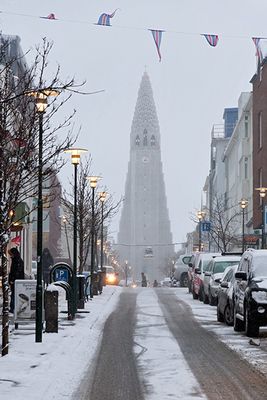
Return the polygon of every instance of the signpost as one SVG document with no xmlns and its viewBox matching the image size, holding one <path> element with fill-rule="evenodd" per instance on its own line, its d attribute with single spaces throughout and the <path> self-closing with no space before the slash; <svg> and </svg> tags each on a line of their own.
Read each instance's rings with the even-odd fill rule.
<svg viewBox="0 0 267 400">
<path fill-rule="evenodd" d="M 50 274 L 51 282 L 63 281 L 68 283 L 70 284 L 71 283 L 72 275 L 72 270 L 70 266 L 66 263 L 61 262 L 56 264 L 55 264 L 51 270 Z"/>
<path fill-rule="evenodd" d="M 202 221 L 201 223 L 202 231 L 205 232 L 210 232 L 211 228 L 211 223 L 208 221 Z"/>
</svg>

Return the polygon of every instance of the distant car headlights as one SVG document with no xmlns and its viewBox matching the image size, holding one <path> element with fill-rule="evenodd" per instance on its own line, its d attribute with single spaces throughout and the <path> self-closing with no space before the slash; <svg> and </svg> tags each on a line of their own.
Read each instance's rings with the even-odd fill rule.
<svg viewBox="0 0 267 400">
<path fill-rule="evenodd" d="M 252 291 L 251 294 L 253 300 L 258 303 L 263 303 L 267 304 L 267 291 Z"/>
<path fill-rule="evenodd" d="M 111 273 L 106 275 L 106 280 L 108 284 L 114 284 L 116 280 L 116 278 L 115 274 Z"/>
</svg>

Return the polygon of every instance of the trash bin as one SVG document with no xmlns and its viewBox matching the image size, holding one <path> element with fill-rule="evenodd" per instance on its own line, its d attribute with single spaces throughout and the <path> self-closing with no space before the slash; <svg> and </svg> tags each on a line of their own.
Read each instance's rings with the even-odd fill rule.
<svg viewBox="0 0 267 400">
<path fill-rule="evenodd" d="M 85 297 L 85 279 L 86 279 L 84 275 L 77 275 L 77 308 L 80 309 L 84 309 Z"/>
</svg>

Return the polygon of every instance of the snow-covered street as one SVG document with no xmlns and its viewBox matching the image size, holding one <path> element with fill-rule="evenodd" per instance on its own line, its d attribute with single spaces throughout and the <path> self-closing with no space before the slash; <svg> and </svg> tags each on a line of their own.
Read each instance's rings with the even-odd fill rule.
<svg viewBox="0 0 267 400">
<path fill-rule="evenodd" d="M 63 399 L 118 400 L 122 399 L 151 400 L 174 398 L 185 400 L 194 399 L 262 399 L 261 394 L 267 386 L 265 378 L 256 372 L 254 367 L 264 374 L 267 372 L 267 339 L 266 330 L 261 332 L 260 346 L 251 345 L 248 338 L 229 327 L 216 321 L 216 308 L 192 299 L 185 288 L 149 289 L 123 289 L 119 287 L 107 286 L 101 296 L 97 296 L 86 304 L 85 312 L 78 313 L 76 321 L 68 321 L 65 314 L 60 313 L 59 334 L 43 334 L 43 343 L 34 343 L 34 325 L 21 327 L 16 331 L 11 324 L 10 347 L 9 355 L 0 359 L 0 381 L 1 399 L 36 399 L 59 400 Z M 251 395 L 245 385 L 251 385 L 257 379 L 257 393 Z M 223 382 L 227 379 L 229 385 L 217 387 L 215 383 L 218 379 Z M 64 293 L 60 292 L 61 306 L 65 307 Z M 96 393 L 95 388 L 99 388 L 99 379 L 101 380 L 103 392 Z M 233 393 L 233 397 L 226 397 L 225 389 Z"/>
</svg>

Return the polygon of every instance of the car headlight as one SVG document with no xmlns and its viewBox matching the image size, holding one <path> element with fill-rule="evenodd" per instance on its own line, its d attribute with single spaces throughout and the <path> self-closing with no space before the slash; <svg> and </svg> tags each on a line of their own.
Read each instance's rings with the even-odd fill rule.
<svg viewBox="0 0 267 400">
<path fill-rule="evenodd" d="M 267 303 L 267 291 L 252 291 L 251 293 L 252 299 L 256 301 L 258 303 Z"/>
<path fill-rule="evenodd" d="M 110 283 L 114 283 L 116 279 L 115 274 L 108 274 L 107 277 L 107 282 Z"/>
</svg>

